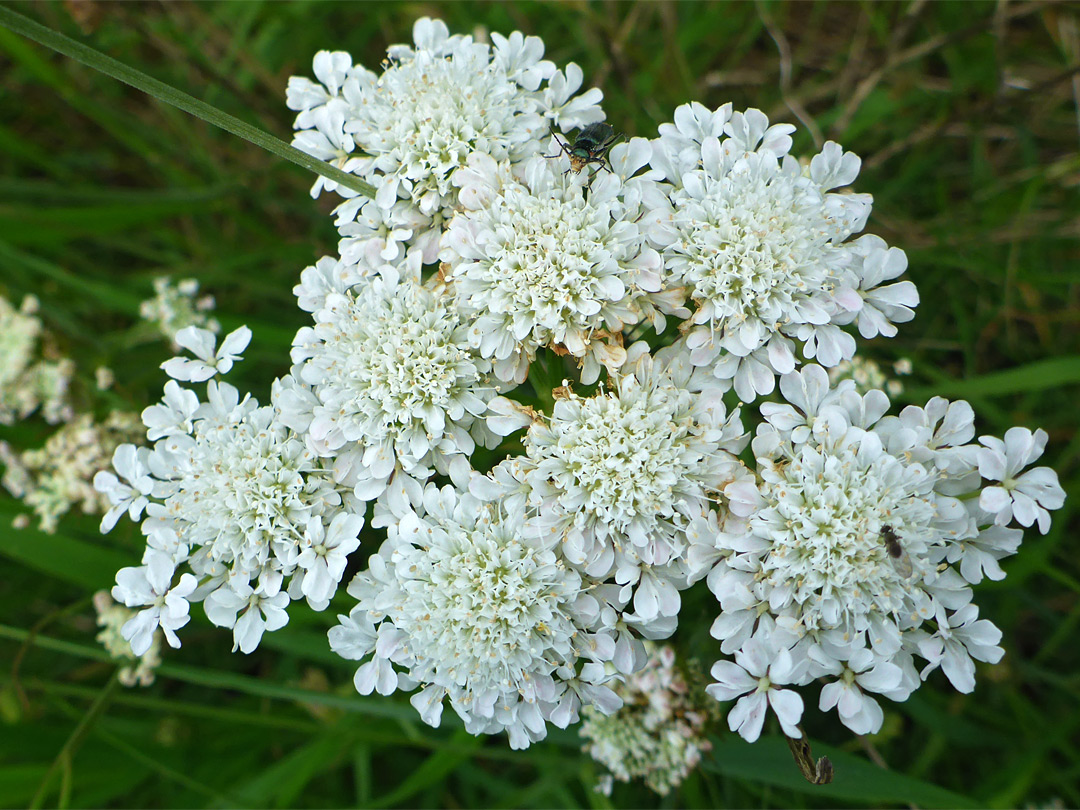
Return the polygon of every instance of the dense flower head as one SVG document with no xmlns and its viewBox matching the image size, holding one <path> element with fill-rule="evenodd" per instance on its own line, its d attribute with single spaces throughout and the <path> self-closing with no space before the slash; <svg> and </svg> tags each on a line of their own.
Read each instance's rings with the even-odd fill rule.
<svg viewBox="0 0 1080 810">
<path fill-rule="evenodd" d="M 634 662 L 642 652 L 640 643 L 615 629 L 622 604 L 566 564 L 559 552 L 557 538 L 531 528 L 519 504 L 506 500 L 484 501 L 448 486 L 441 489 L 429 483 L 417 508 L 407 507 L 388 528 L 388 539 L 347 589 L 359 602 L 330 634 L 331 647 L 347 658 L 365 661 L 356 672 L 355 685 L 362 694 L 421 688 L 411 700 L 427 724 L 439 725 L 445 698 L 472 733 L 508 732 L 511 746 L 518 749 L 544 737 L 548 721 L 562 727 L 576 720 L 581 703 L 596 705 L 610 713 L 620 702 L 609 688 L 623 654 Z"/>
<path fill-rule="evenodd" d="M 280 390 L 277 401 L 284 423 L 302 433 L 317 455 L 335 459 L 340 481 L 354 487 L 358 498 L 368 501 L 381 495 L 395 473 L 423 482 L 431 473 L 431 465 L 445 473 L 452 456 L 472 453 L 477 439 L 486 443 L 492 438 L 479 418 L 496 392 L 488 373 L 491 365 L 468 344 L 468 326 L 443 291 L 419 283 L 419 256 L 414 251 L 400 267 L 372 277 L 334 276 L 329 287 L 315 296 L 311 282 L 302 288 L 301 301 L 308 295 L 316 326 L 301 329 L 293 343 L 294 385 Z"/>
<path fill-rule="evenodd" d="M 538 525 L 555 532 L 561 540 L 563 554 L 570 563 L 597 579 L 614 576 L 628 597 L 633 590 L 636 618 L 648 621 L 658 615 L 675 617 L 680 605 L 678 590 L 687 586 L 687 526 L 719 499 L 723 489 L 746 472 L 734 455 L 742 451 L 747 439 L 736 412 L 728 415 L 711 376 L 696 374 L 684 354 L 668 351 L 652 358 L 643 342 L 632 345 L 623 371 L 610 377 L 611 386 L 585 399 L 564 388 L 549 417 L 520 408 L 505 398 L 492 403 L 492 429 L 499 432 L 525 425 L 525 457 L 513 459 L 510 490 L 522 488 Z M 501 475 L 487 486 L 498 485 Z"/>
<path fill-rule="evenodd" d="M 146 514 L 141 527 L 148 540 L 142 566 L 121 570 L 113 595 L 127 606 L 144 608 L 123 630 L 137 655 L 145 649 L 159 624 L 171 646 L 180 646 L 175 631 L 188 622 L 188 602 L 206 600 L 206 614 L 216 624 L 234 629 L 235 644 L 245 653 L 255 649 L 265 629 L 278 629 L 287 619 L 283 609 L 292 598 L 305 598 L 316 610 L 326 607 L 343 573 L 346 555 L 357 547 L 363 516 L 352 514 L 330 472 L 300 438 L 278 420 L 276 410 L 240 393 L 231 385 L 210 380 L 205 401 L 173 380 L 166 384 L 162 403 L 146 408 L 142 418 L 153 447 L 119 446 L 113 456 L 114 473 L 100 471 L 93 483 L 113 504 L 101 523 L 108 532 L 126 510 L 134 521 Z M 166 366 L 188 378 L 190 365 L 170 361 Z M 197 334 L 187 342 L 202 347 L 205 335 Z M 172 582 L 182 564 L 191 570 Z M 289 578 L 287 592 L 282 590 L 284 578 Z"/>
<path fill-rule="evenodd" d="M 774 708 L 789 736 L 796 736 L 803 703 L 796 692 L 759 683 L 803 685 L 821 677 L 829 681 L 819 700 L 823 710 L 838 706 L 841 721 L 860 734 L 879 730 L 883 712 L 867 691 L 903 701 L 933 669 L 941 667 L 956 688 L 967 693 L 974 687 L 972 659 L 995 662 L 1001 657 L 1000 631 L 978 615 L 970 586 L 986 576 L 997 580 L 1005 575 L 996 560 L 1016 551 L 1022 532 L 1006 527 L 1008 506 L 992 498 L 972 498 L 980 488 L 979 447 L 972 444 L 974 415 L 968 403 L 933 398 L 925 408 L 908 407 L 897 417 L 885 416 L 890 402 L 882 391 L 859 394 L 850 380 L 830 388 L 825 370 L 812 364 L 780 379 L 786 404 L 766 403 L 752 447 L 757 460 L 757 482 L 739 481 L 726 488 L 725 495 L 748 506 L 748 519 L 735 530 L 698 535 L 696 576 L 705 576 L 723 611 L 711 628 L 723 651 L 736 659 L 716 663 L 712 693 L 722 701 L 745 695 L 729 717 L 732 728 L 752 740 L 760 733 L 766 702 Z M 1044 510 L 1060 507 L 1065 497 L 1050 469 L 1028 471 L 1032 503 Z M 1006 466 L 1011 477 L 1041 454 L 1038 439 L 1023 441 L 1031 434 L 1015 428 Z M 916 654 L 927 662 L 921 673 L 914 664 Z M 1000 509 L 995 519 L 985 501 Z"/>
<path fill-rule="evenodd" d="M 492 45 L 476 42 L 471 36 L 450 34 L 444 22 L 423 18 L 413 28 L 414 45 L 392 45 L 379 74 L 353 63 L 349 53 L 321 51 L 313 60 L 317 83 L 296 76 L 289 80 L 287 105 L 297 112 L 295 146 L 321 159 L 331 161 L 377 186 L 376 204 L 397 227 L 405 226 L 413 243 L 421 247 L 430 262 L 443 219 L 449 217 L 457 201 L 454 176 L 473 153 L 516 162 L 537 153 L 553 126 L 574 129 L 602 119 L 599 89 L 576 95 L 583 81 L 581 69 L 572 63 L 563 71 L 545 59 L 542 40 L 516 32 L 507 37 L 492 33 Z M 339 209 L 339 225 L 347 225 L 368 206 L 349 191 L 339 189 L 352 198 Z"/>
<path fill-rule="evenodd" d="M 775 375 L 791 372 L 797 364 L 796 342 L 802 345 L 802 355 L 830 367 L 854 354 L 855 339 L 839 327 L 854 321 L 863 337 L 896 334 L 894 323 L 910 320 L 919 297 L 910 281 L 879 287 L 907 269 L 904 253 L 871 234 L 850 242 L 844 241 L 864 228 L 872 204 L 869 195 L 835 192 L 853 182 L 860 168 L 859 158 L 830 141 L 805 167 L 789 153 L 791 125 L 770 125 L 761 111 L 733 112 L 730 104 L 711 112 L 696 104 L 677 109 L 674 123 L 660 127 L 661 137 L 653 143 L 652 165 L 670 182 L 668 197 L 648 214 L 650 242 L 662 252 L 671 286 L 684 288 L 696 311 L 685 325 L 685 346 L 695 364 L 712 368 L 718 379 L 730 380 L 742 401 L 749 402 L 773 390 Z"/>
<path fill-rule="evenodd" d="M 615 714 L 605 715 L 589 705 L 582 710 L 581 736 L 588 742 L 584 750 L 610 772 L 598 782 L 597 790 L 610 796 L 613 778 L 623 782 L 642 778 L 655 793 L 666 795 L 680 784 L 712 747 L 705 730 L 710 708 L 702 704 L 707 698 L 695 693 L 676 661 L 674 648 L 667 646 L 655 647 L 650 645 L 648 662 L 645 667 L 614 688 L 624 705 Z"/>
<path fill-rule="evenodd" d="M 662 310 L 675 311 L 662 291 L 660 256 L 646 242 L 636 222 L 644 210 L 643 199 L 656 194 L 652 180 L 632 176 L 647 162 L 650 150 L 643 138 L 611 149 L 612 171 L 570 172 L 567 156 L 536 157 L 516 166 L 475 153 L 457 179 L 463 210 L 450 222 L 439 252 L 460 308 L 476 318 L 469 337 L 484 357 L 491 358 L 500 380 L 523 382 L 538 349 L 545 346 L 578 359 L 584 382 L 596 381 L 602 367 L 618 368 L 626 357 L 620 339 L 623 329 L 647 319 L 659 332 L 665 324 Z"/>
</svg>

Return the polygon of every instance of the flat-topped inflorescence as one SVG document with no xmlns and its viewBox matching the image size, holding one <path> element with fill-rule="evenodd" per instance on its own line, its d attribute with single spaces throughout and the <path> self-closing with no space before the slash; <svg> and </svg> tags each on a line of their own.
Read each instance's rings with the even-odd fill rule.
<svg viewBox="0 0 1080 810">
<path fill-rule="evenodd" d="M 645 774 L 661 792 L 676 784 L 705 746 L 704 723 L 642 696 L 653 687 L 678 694 L 668 658 L 646 667 L 644 640 L 673 636 L 695 583 L 704 581 L 720 605 L 711 632 L 719 643 L 708 694 L 732 705 L 727 723 L 749 741 L 758 739 L 770 708 L 789 737 L 800 737 L 806 687 L 820 679 L 819 705 L 860 735 L 880 730 L 884 715 L 875 695 L 903 701 L 938 667 L 961 692 L 974 688 L 974 661 L 998 661 L 1000 632 L 978 613 L 972 585 L 1005 576 L 999 561 L 1018 551 L 1024 526 L 1046 532 L 1065 495 L 1051 469 L 1026 469 L 1045 449 L 1046 433 L 1019 428 L 976 442 L 972 407 L 938 398 L 890 417 L 881 369 L 855 356 L 857 338 L 892 337 L 919 303 L 903 251 L 864 231 L 871 209 L 870 195 L 851 192 L 861 160 L 831 141 L 805 161 L 791 154 L 793 126 L 770 123 L 761 111 L 682 105 L 654 139 L 617 140 L 598 103 L 575 64 L 558 71 L 536 37 L 492 35 L 489 46 L 426 18 L 415 23 L 413 45 L 392 46 L 379 74 L 356 65 L 347 53 L 322 51 L 314 59 L 316 82 L 293 78 L 286 101 L 297 114 L 295 145 L 373 184 L 372 199 L 338 188 L 339 257 L 325 257 L 303 271 L 294 292 L 312 321 L 295 334 L 291 366 L 264 407 L 213 378 L 230 370 L 251 337 L 243 327 L 222 340 L 191 326 L 175 337 L 195 358 L 174 358 L 163 366 L 176 381 L 208 382 L 206 401 L 174 380 L 143 417 L 151 447 L 121 446 L 97 485 L 112 501 L 103 529 L 127 510 L 149 539 L 142 566 L 122 569 L 114 595 L 137 612 L 121 630 L 138 653 L 162 636 L 173 645 L 196 600 L 245 653 L 285 621 L 291 599 L 327 608 L 367 525 L 387 533 L 347 588 L 355 603 L 328 635 L 335 652 L 359 663 L 353 683 L 362 694 L 407 691 L 424 722 L 437 726 L 448 704 L 473 734 L 504 733 L 520 749 L 589 713 L 594 748 L 617 774 Z M 601 719 L 620 708 L 620 693 L 645 710 L 630 725 Z M 560 148 L 560 135 L 576 128 L 582 145 Z"/>
</svg>

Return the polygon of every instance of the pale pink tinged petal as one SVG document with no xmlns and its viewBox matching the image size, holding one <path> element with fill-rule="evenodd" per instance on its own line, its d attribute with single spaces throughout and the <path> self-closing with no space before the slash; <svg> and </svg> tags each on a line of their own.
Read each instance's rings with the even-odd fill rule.
<svg viewBox="0 0 1080 810">
<path fill-rule="evenodd" d="M 855 290 L 849 287 L 845 287 L 836 291 L 833 296 L 833 299 L 840 307 L 849 312 L 857 312 L 862 309 L 864 301 L 861 295 Z"/>
<path fill-rule="evenodd" d="M 251 330 L 245 325 L 240 327 L 229 334 L 223 341 L 217 354 L 222 357 L 229 355 L 237 355 L 245 350 L 249 344 L 252 336 Z"/>
<path fill-rule="evenodd" d="M 819 710 L 824 711 L 828 711 L 837 705 L 844 691 L 844 686 L 843 682 L 830 682 L 822 688 L 819 698 Z"/>
<path fill-rule="evenodd" d="M 242 616 L 238 619 L 234 628 L 234 642 L 244 654 L 249 654 L 255 650 L 261 640 L 265 627 L 261 614 L 257 607 L 253 606 L 248 608 Z"/>
<path fill-rule="evenodd" d="M 202 360 L 209 362 L 214 359 L 214 348 L 216 337 L 213 332 L 194 326 L 188 326 L 178 331 L 173 341 L 178 345 L 188 350 L 197 357 Z"/>
<path fill-rule="evenodd" d="M 975 687 L 975 669 L 974 664 L 969 655 L 957 644 L 951 643 L 946 645 L 941 663 L 942 669 L 955 688 L 962 693 L 971 693 Z"/>
<path fill-rule="evenodd" d="M 1000 487 L 988 487 L 980 493 L 979 506 L 985 511 L 992 514 L 996 514 L 1007 508 L 1012 503 L 1012 498 L 1007 490 Z"/>
<path fill-rule="evenodd" d="M 731 700 L 757 687 L 757 679 L 752 677 L 741 667 L 731 661 L 717 661 L 712 667 L 710 674 L 718 683 L 712 684 L 707 688 L 710 694 L 718 700 L 723 701 Z"/>
<path fill-rule="evenodd" d="M 801 738 L 803 734 L 796 728 L 801 719 L 804 708 L 802 697 L 796 691 L 784 689 L 769 689 L 768 694 L 768 700 L 779 720 L 785 734 L 790 737 Z"/>
<path fill-rule="evenodd" d="M 774 657 L 774 650 L 759 638 L 750 638 L 736 655 L 736 662 L 751 675 L 757 678 L 764 677 Z"/>
<path fill-rule="evenodd" d="M 990 447 L 977 449 L 977 457 L 980 475 L 987 480 L 1000 481 L 1004 480 L 1006 476 L 1006 459 L 1002 453 Z M 981 437 L 980 440 L 985 444 L 988 437 Z"/>
<path fill-rule="evenodd" d="M 1014 518 L 1023 526 L 1031 526 L 1036 520 L 1038 516 L 1038 507 L 1030 497 L 1019 491 L 1014 491 L 1012 509 Z"/>
<path fill-rule="evenodd" d="M 763 726 L 768 704 L 764 693 L 756 693 L 740 699 L 730 711 L 728 717 L 729 728 L 738 733 L 748 742 L 754 743 L 759 737 Z"/>
</svg>

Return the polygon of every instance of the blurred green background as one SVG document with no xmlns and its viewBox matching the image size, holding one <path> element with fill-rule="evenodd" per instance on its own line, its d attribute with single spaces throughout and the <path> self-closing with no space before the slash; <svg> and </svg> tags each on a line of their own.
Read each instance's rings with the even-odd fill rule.
<svg viewBox="0 0 1080 810">
<path fill-rule="evenodd" d="M 836 139 L 865 159 L 857 188 L 876 197 L 869 229 L 905 250 L 923 302 L 898 337 L 859 346 L 884 364 L 909 356 L 915 365 L 902 401 L 922 402 L 934 393 L 972 401 L 981 433 L 1001 434 L 1013 424 L 1045 428 L 1051 436 L 1046 456 L 1074 500 L 1079 494 L 1077 403 L 1080 392 L 1080 127 L 1080 5 L 1048 3 L 400 3 L 111 3 L 83 1 L 7 5 L 288 140 L 293 116 L 283 103 L 287 77 L 307 74 L 317 49 L 344 49 L 374 68 L 389 43 L 408 41 L 415 17 L 442 16 L 454 32 L 522 31 L 544 37 L 549 59 L 577 62 L 604 93 L 608 119 L 619 131 L 648 136 L 685 101 L 761 108 L 774 120 L 802 120 L 794 151 L 812 151 L 815 137 Z M 750 747 L 719 727 L 714 752 L 679 791 L 662 800 L 640 785 L 617 785 L 610 801 L 591 791 L 597 773 L 572 730 L 524 752 L 510 752 L 504 739 L 474 740 L 449 721 L 437 732 L 424 727 L 404 700 L 362 699 L 351 688 L 352 665 L 330 655 L 324 634 L 345 594 L 323 615 L 294 606 L 287 629 L 267 636 L 254 656 L 229 655 L 230 636 L 197 616 L 151 688 L 105 691 L 113 667 L 95 644 L 91 592 L 110 585 L 115 568 L 137 562 L 143 539 L 128 521 L 103 539 L 93 518 L 69 515 L 55 535 L 8 528 L 20 505 L 3 494 L 0 504 L 0 805 L 155 807 L 226 806 L 937 806 L 1080 806 L 1080 551 L 1070 499 L 1046 537 L 1029 533 L 1005 580 L 975 589 L 982 613 L 1002 627 L 1007 655 L 997 668 L 982 667 L 974 694 L 957 695 L 938 672 L 907 704 L 888 705 L 884 732 L 864 744 L 831 716 L 807 719 L 816 752 L 833 755 L 838 778 L 825 788 L 804 783 L 779 736 Z M 105 395 L 81 385 L 84 409 L 141 408 L 159 396 L 166 345 L 133 340 L 138 307 L 156 276 L 195 277 L 216 299 L 225 330 L 244 322 L 254 329 L 253 346 L 230 380 L 265 400 L 272 377 L 287 371 L 289 339 L 306 320 L 290 293 L 301 269 L 337 247 L 328 197 L 312 202 L 305 171 L 0 28 L 0 293 L 17 303 L 28 292 L 41 298 L 41 316 L 88 381 L 99 364 L 115 368 L 119 384 Z M 718 653 L 705 633 L 713 606 L 702 582 L 687 601 L 679 655 L 711 662 Z M 39 446 L 51 428 L 34 418 L 0 432 L 16 447 Z"/>
</svg>

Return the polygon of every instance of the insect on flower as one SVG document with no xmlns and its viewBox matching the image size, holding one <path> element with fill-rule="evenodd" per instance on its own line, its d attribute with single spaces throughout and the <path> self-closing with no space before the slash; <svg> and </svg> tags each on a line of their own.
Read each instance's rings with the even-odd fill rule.
<svg viewBox="0 0 1080 810">
<path fill-rule="evenodd" d="M 913 567 L 909 556 L 902 546 L 894 529 L 888 525 L 884 525 L 881 531 L 881 537 L 888 553 L 892 559 L 897 570 L 904 578 L 910 577 L 913 571 Z"/>
<path fill-rule="evenodd" d="M 611 170 L 607 160 L 608 153 L 622 135 L 616 135 L 612 126 L 599 122 L 588 125 L 580 131 L 571 145 L 552 130 L 552 133 L 562 150 L 570 159 L 570 171 L 578 173 L 589 164 L 598 164 L 599 169 Z M 556 158 L 560 155 L 548 155 L 547 158 Z"/>
</svg>

